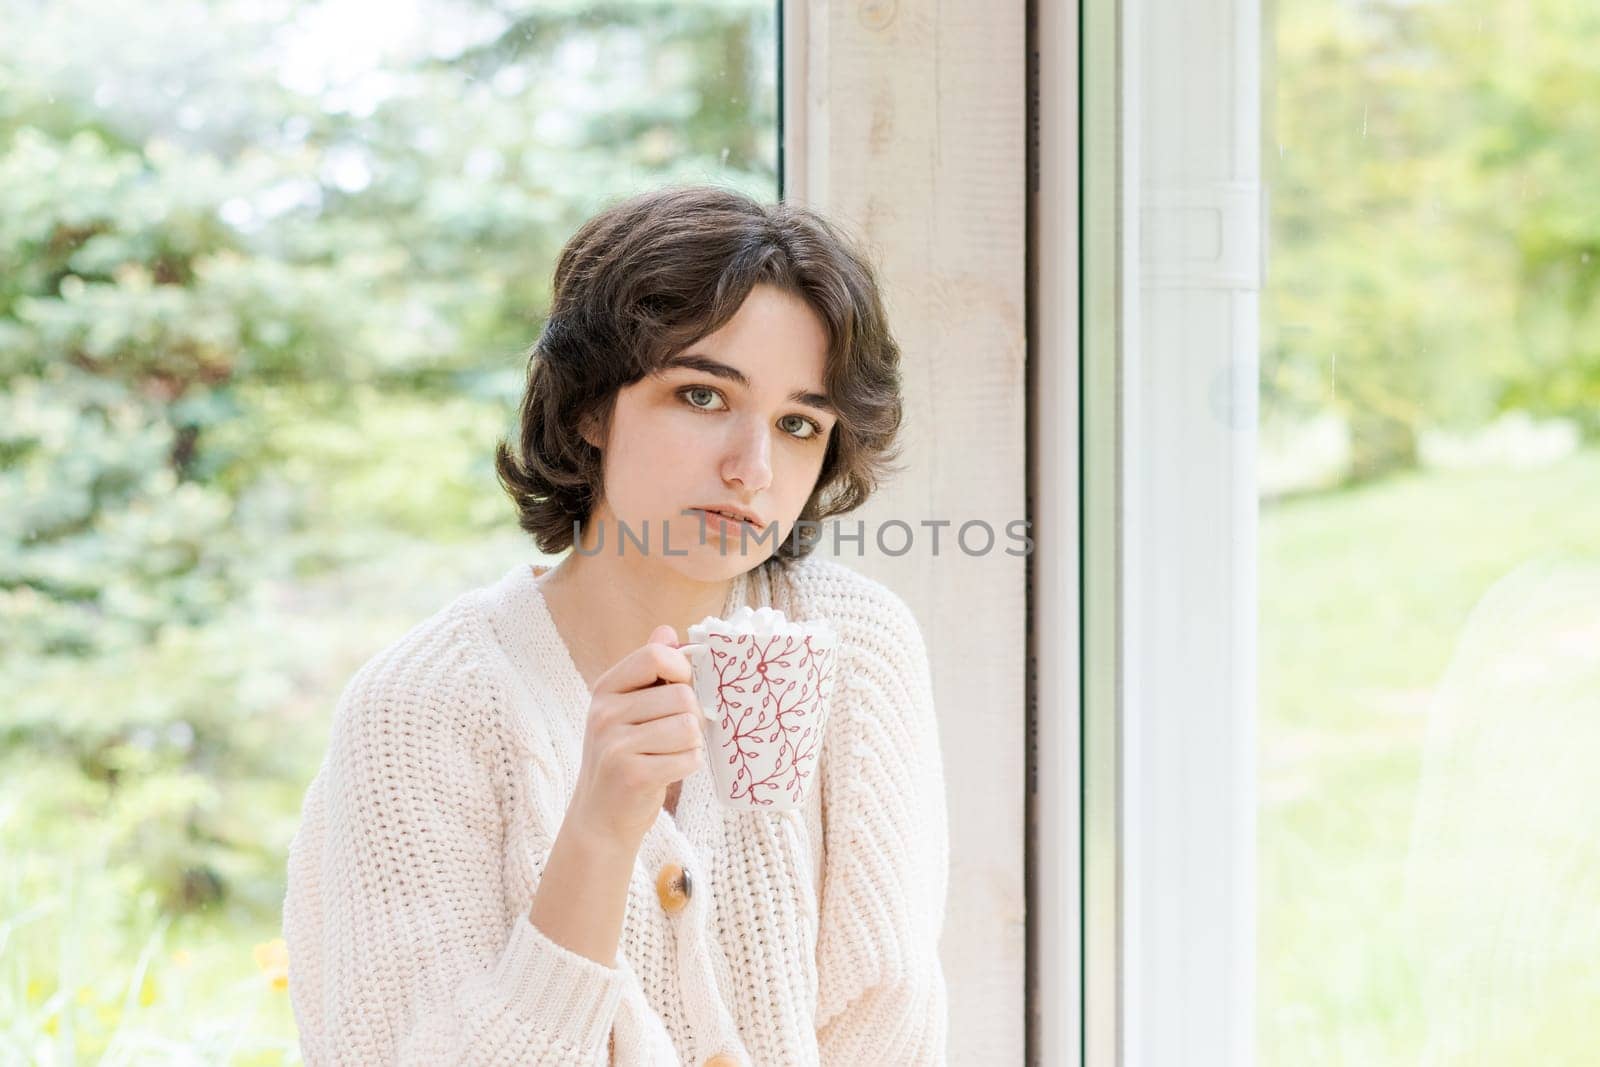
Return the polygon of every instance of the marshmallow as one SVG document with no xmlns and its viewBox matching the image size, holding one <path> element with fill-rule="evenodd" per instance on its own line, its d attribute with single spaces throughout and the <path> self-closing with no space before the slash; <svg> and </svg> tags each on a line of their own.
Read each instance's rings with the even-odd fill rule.
<svg viewBox="0 0 1600 1067">
<path fill-rule="evenodd" d="M 836 637 L 831 624 L 823 618 L 790 622 L 782 611 L 764 606 L 755 610 L 746 605 L 740 607 L 727 619 L 707 615 L 700 623 L 688 627 L 688 637 L 691 642 L 704 643 L 711 633 L 730 635 L 751 634 L 764 641 L 781 632 L 831 641 Z"/>
</svg>

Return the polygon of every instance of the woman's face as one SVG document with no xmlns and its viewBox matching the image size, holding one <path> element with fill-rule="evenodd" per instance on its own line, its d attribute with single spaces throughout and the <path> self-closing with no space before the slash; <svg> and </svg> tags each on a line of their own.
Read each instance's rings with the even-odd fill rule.
<svg viewBox="0 0 1600 1067">
<path fill-rule="evenodd" d="M 697 581 L 718 581 L 754 567 L 775 553 L 815 488 L 835 419 L 823 393 L 828 340 L 825 325 L 802 298 L 765 284 L 755 286 L 734 317 L 721 328 L 672 357 L 660 371 L 618 391 L 609 438 L 602 447 L 605 494 L 590 519 L 605 523 L 601 555 L 616 555 L 621 520 L 641 542 L 648 530 L 648 556 Z M 737 507 L 756 516 L 761 528 L 730 532 L 695 508 Z M 622 550 L 625 557 L 644 555 L 631 539 Z"/>
</svg>

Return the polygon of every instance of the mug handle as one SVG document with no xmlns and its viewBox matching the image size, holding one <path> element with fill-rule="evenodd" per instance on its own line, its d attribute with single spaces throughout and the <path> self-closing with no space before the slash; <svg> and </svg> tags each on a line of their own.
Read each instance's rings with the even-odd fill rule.
<svg viewBox="0 0 1600 1067">
<path fill-rule="evenodd" d="M 704 719 L 714 721 L 716 717 L 715 702 L 715 691 L 709 668 L 709 644 L 696 642 L 676 646 L 688 656 L 693 670 L 693 683 L 700 705 L 701 712 Z"/>
</svg>

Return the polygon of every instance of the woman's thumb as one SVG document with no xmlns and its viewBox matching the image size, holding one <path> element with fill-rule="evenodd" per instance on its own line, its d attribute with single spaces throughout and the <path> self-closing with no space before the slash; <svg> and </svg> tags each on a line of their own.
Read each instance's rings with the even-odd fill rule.
<svg viewBox="0 0 1600 1067">
<path fill-rule="evenodd" d="M 650 634 L 649 643 L 663 643 L 673 647 L 678 647 L 677 634 L 674 627 L 665 623 L 656 627 Z"/>
</svg>

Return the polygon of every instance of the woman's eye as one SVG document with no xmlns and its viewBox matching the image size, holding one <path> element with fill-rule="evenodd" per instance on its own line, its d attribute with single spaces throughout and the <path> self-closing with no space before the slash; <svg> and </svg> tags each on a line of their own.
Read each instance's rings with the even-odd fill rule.
<svg viewBox="0 0 1600 1067">
<path fill-rule="evenodd" d="M 684 397 L 691 406 L 704 409 L 707 405 L 696 401 L 693 397 L 700 396 L 718 398 L 716 390 L 704 387 L 690 387 L 680 391 L 680 396 Z"/>
<path fill-rule="evenodd" d="M 802 439 L 808 439 L 817 435 L 820 431 L 815 422 L 802 416 L 791 415 L 780 421 L 793 420 L 793 428 L 785 430 Z"/>
<path fill-rule="evenodd" d="M 813 420 L 804 416 L 788 415 L 779 420 L 785 432 L 799 440 L 808 440 L 821 434 L 822 430 L 821 426 Z M 718 410 L 711 406 L 711 401 L 720 400 L 719 392 L 712 388 L 691 386 L 678 390 L 677 395 L 692 407 L 704 411 Z"/>
</svg>

